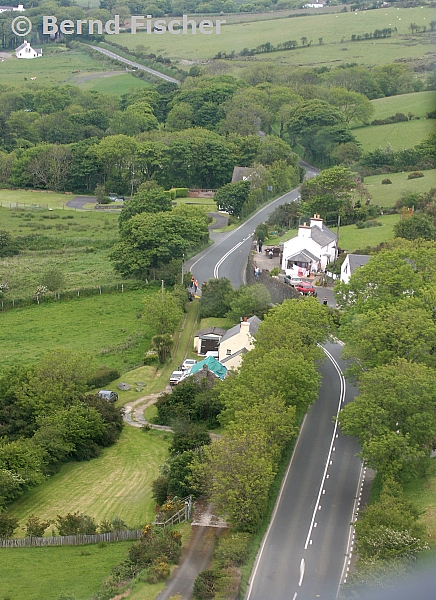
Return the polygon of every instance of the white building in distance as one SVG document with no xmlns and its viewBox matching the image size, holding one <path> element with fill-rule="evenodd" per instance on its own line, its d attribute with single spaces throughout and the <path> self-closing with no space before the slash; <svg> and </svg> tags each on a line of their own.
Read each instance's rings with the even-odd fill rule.
<svg viewBox="0 0 436 600">
<path fill-rule="evenodd" d="M 30 43 L 25 40 L 15 51 L 15 54 L 17 58 L 31 59 L 39 57 L 42 57 L 42 49 L 33 49 L 30 44 Z"/>
<path fill-rule="evenodd" d="M 18 6 L 17 7 L 7 6 L 0 6 L 0 13 L 6 12 L 9 11 L 13 11 L 24 12 L 25 10 L 24 6 L 22 4 L 18 4 Z"/>
</svg>

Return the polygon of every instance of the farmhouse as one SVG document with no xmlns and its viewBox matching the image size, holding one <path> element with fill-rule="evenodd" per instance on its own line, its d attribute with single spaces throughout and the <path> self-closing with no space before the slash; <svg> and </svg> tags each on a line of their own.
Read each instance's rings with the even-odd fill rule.
<svg viewBox="0 0 436 600">
<path fill-rule="evenodd" d="M 15 54 L 17 58 L 31 59 L 39 57 L 42 57 L 42 49 L 33 49 L 30 44 L 30 43 L 25 40 L 15 51 Z"/>
<path fill-rule="evenodd" d="M 261 321 L 256 315 L 244 320 L 239 324 L 228 330 L 221 339 L 219 346 L 219 361 L 229 369 L 236 369 L 241 365 L 243 355 L 253 347 L 255 336 Z"/>
<path fill-rule="evenodd" d="M 315 272 L 325 269 L 328 263 L 335 259 L 337 251 L 337 235 L 332 232 L 323 222 L 319 215 L 315 215 L 310 220 L 310 224 L 305 223 L 299 226 L 297 236 L 283 243 L 282 268 L 288 275 L 308 276 L 311 272 Z"/>
<path fill-rule="evenodd" d="M 340 281 L 347 284 L 351 276 L 355 269 L 362 266 L 368 262 L 371 256 L 367 255 L 348 254 L 343 263 L 341 267 Z"/>
</svg>

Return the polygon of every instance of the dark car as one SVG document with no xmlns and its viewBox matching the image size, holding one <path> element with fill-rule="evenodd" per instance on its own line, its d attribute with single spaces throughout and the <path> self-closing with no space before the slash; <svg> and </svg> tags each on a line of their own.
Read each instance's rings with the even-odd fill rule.
<svg viewBox="0 0 436 600">
<path fill-rule="evenodd" d="M 108 390 L 100 390 L 98 394 L 101 398 L 111 403 L 117 402 L 118 398 L 118 394 L 115 392 Z"/>
<path fill-rule="evenodd" d="M 315 287 L 314 289 L 313 285 L 307 282 L 302 281 L 302 282 L 295 286 L 295 288 L 300 294 L 305 295 L 311 295 L 316 296 Z"/>
</svg>

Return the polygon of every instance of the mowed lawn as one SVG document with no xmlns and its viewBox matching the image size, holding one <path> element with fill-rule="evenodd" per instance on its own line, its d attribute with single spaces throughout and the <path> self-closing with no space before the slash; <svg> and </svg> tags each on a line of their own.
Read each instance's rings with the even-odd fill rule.
<svg viewBox="0 0 436 600">
<path fill-rule="evenodd" d="M 1 578 L 0 583 L 0 589 L 1 597 L 13 600 L 58 600 L 61 594 L 75 600 L 87 600 L 98 591 L 102 582 L 110 573 L 111 568 L 120 562 L 133 542 L 119 542 L 102 546 L 96 545 L 35 548 L 22 548 L 0 549 Z"/>
<path fill-rule="evenodd" d="M 415 193 L 428 192 L 432 187 L 436 187 L 436 169 L 422 171 L 425 177 L 414 179 L 408 179 L 408 172 L 396 173 L 391 173 L 365 177 L 364 183 L 372 197 L 371 203 L 384 207 L 391 207 L 395 205 L 396 201 L 400 199 L 403 193 Z M 385 179 L 390 179 L 393 184 L 384 184 L 380 183 Z"/>
<path fill-rule="evenodd" d="M 64 465 L 59 472 L 38 487 L 31 490 L 9 507 L 9 513 L 19 519 L 22 527 L 32 513 L 43 519 L 56 519 L 57 515 L 62 515 L 76 511 L 90 515 L 98 522 L 116 517 L 122 518 L 130 528 L 134 528 L 142 526 L 154 520 L 155 512 L 155 503 L 151 495 L 151 482 L 158 477 L 160 468 L 168 456 L 168 441 L 171 434 L 154 431 L 148 432 L 126 425 L 119 440 L 112 446 L 103 450 L 99 457 L 87 462 L 75 462 Z M 24 529 L 22 528 L 15 535 L 24 536 Z"/>
<path fill-rule="evenodd" d="M 8 310 L 0 314 L 0 365 L 11 366 L 17 363 L 31 364 L 43 353 L 60 347 L 76 351 L 90 353 L 94 358 L 96 366 L 104 364 L 118 368 L 123 372 L 141 363 L 144 353 L 150 346 L 151 333 L 147 329 L 147 319 L 142 317 L 143 307 L 143 299 L 150 294 L 150 302 L 155 294 L 154 289 L 148 288 L 129 292 L 105 294 Z"/>
<path fill-rule="evenodd" d="M 370 126 L 353 129 L 353 133 L 365 152 L 371 151 L 380 147 L 384 148 L 388 145 L 394 150 L 399 150 L 412 147 L 418 144 L 432 133 L 436 132 L 436 120 L 432 119 L 421 119 L 406 122 L 402 122 L 376 126 Z M 411 102 L 409 109 L 413 112 L 413 102 Z"/>
<path fill-rule="evenodd" d="M 49 208 L 64 208 L 67 210 L 75 210 L 67 208 L 66 203 L 74 197 L 74 195 L 38 190 L 14 190 L 0 189 L 0 206 L 10 210 L 18 203 L 20 205 L 28 205 L 29 210 L 31 206 L 46 206 Z M 2 210 L 0 214 L 4 213 Z"/>
</svg>

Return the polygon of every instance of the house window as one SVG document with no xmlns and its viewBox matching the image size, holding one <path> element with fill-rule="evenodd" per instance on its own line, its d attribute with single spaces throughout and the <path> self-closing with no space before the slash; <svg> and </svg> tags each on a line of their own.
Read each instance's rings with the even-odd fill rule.
<svg viewBox="0 0 436 600">
<path fill-rule="evenodd" d="M 226 355 L 229 356 L 232 354 L 231 349 L 227 349 L 226 351 Z"/>
</svg>

